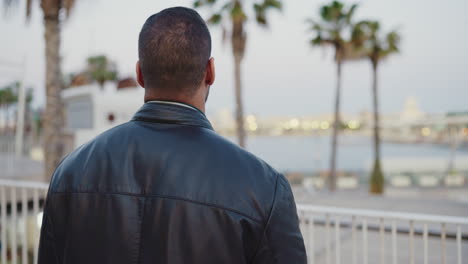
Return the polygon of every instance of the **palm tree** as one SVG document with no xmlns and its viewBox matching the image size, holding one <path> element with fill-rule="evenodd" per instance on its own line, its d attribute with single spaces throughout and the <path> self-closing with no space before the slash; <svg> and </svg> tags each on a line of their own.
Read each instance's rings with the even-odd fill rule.
<svg viewBox="0 0 468 264">
<path fill-rule="evenodd" d="M 315 34 L 311 41 L 311 46 L 332 47 L 335 53 L 334 58 L 336 65 L 336 85 L 334 109 L 334 119 L 332 135 L 329 182 L 329 187 L 330 191 L 334 191 L 336 188 L 336 167 L 337 147 L 338 133 L 341 125 L 340 112 L 341 88 L 341 82 L 342 64 L 347 58 L 347 53 L 351 44 L 351 39 L 346 39 L 345 37 L 347 33 L 349 33 L 351 26 L 351 21 L 357 5 L 354 4 L 349 7 L 338 1 L 333 1 L 333 2 L 320 8 L 320 21 L 310 20 L 309 21 L 312 30 Z"/>
<path fill-rule="evenodd" d="M 111 61 L 104 55 L 100 55 L 96 56 L 88 57 L 87 61 L 88 65 L 86 70 L 91 79 L 97 81 L 101 88 L 103 88 L 105 81 L 113 81 L 117 80 L 117 72 L 115 64 Z"/>
<path fill-rule="evenodd" d="M 60 25 L 61 18 L 60 14 L 63 10 L 68 16 L 76 1 L 72 0 L 40 0 L 40 5 L 43 12 L 44 31 L 46 64 L 46 103 L 44 119 L 44 142 L 45 164 L 45 178 L 49 180 L 51 176 L 63 155 L 62 130 L 64 126 L 63 107 L 60 94 L 62 89 L 60 59 Z M 31 14 L 32 0 L 26 0 L 26 17 L 29 18 Z M 19 0 L 4 0 L 5 7 L 8 7 Z"/>
<path fill-rule="evenodd" d="M 246 6 L 245 1 L 239 0 L 224 0 L 223 2 L 215 0 L 196 0 L 193 7 L 198 8 L 206 6 L 210 7 L 215 10 L 207 21 L 210 24 L 219 25 L 223 25 L 223 38 L 230 37 L 232 52 L 234 59 L 235 92 L 236 114 L 236 121 L 238 142 L 241 147 L 245 147 L 246 143 L 246 135 L 244 127 L 244 114 L 242 96 L 242 89 L 241 64 L 245 54 L 245 49 L 247 37 L 245 24 L 248 18 L 245 10 Z M 266 13 L 271 9 L 276 9 L 280 10 L 282 6 L 281 0 L 262 0 L 258 3 L 252 4 L 256 22 L 262 26 L 267 26 L 268 24 Z M 229 36 L 223 23 L 230 23 L 231 27 Z"/>
<path fill-rule="evenodd" d="M 384 190 L 384 175 L 381 168 L 380 153 L 380 129 L 379 112 L 378 89 L 378 67 L 380 62 L 392 54 L 399 52 L 398 46 L 400 41 L 400 36 L 396 31 L 392 31 L 386 34 L 382 37 L 379 32 L 380 28 L 379 22 L 375 21 L 363 21 L 356 24 L 353 29 L 352 37 L 358 48 L 358 53 L 362 54 L 371 62 L 372 70 L 372 85 L 373 113 L 374 125 L 373 129 L 374 153 L 374 160 L 373 167 L 370 179 L 370 185 L 369 189 L 371 193 L 381 194 Z"/>
</svg>

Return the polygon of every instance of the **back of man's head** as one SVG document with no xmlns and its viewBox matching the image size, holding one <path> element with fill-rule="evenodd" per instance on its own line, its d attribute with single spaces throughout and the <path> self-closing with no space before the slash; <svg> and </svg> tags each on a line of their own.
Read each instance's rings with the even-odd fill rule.
<svg viewBox="0 0 468 264">
<path fill-rule="evenodd" d="M 139 61 L 146 89 L 151 89 L 156 92 L 169 93 L 182 93 L 190 95 L 196 92 L 204 78 L 206 67 L 210 57 L 211 51 L 211 37 L 206 24 L 197 12 L 191 9 L 182 7 L 175 7 L 166 9 L 149 17 L 144 24 L 139 36 Z"/>
</svg>

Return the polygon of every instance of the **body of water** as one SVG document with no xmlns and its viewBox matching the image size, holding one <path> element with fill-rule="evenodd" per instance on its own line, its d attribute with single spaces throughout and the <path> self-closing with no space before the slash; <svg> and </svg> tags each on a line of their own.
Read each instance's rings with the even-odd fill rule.
<svg viewBox="0 0 468 264">
<path fill-rule="evenodd" d="M 247 149 L 280 171 L 314 171 L 327 170 L 329 166 L 331 144 L 331 140 L 330 136 L 281 136 L 277 137 L 263 136 L 252 136 L 248 138 Z M 427 144 L 410 144 L 382 143 L 382 157 L 384 161 L 394 160 L 413 162 L 435 161 L 441 164 L 449 164 L 451 152 L 450 147 Z M 357 171 L 368 170 L 373 158 L 373 145 L 370 137 L 359 136 L 355 135 L 341 135 L 339 142 L 337 166 L 338 170 Z M 468 168 L 468 150 L 464 149 L 459 149 L 456 151 L 455 168 Z"/>
</svg>

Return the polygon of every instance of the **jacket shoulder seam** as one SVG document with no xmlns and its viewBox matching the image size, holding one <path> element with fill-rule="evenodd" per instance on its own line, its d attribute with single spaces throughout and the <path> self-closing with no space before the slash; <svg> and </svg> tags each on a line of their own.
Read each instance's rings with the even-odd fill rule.
<svg viewBox="0 0 468 264">
<path fill-rule="evenodd" d="M 57 194 L 86 194 L 117 195 L 130 196 L 148 198 L 160 198 L 164 199 L 177 200 L 186 202 L 205 206 L 223 210 L 228 211 L 244 216 L 257 223 L 262 224 L 262 221 L 254 217 L 235 209 L 227 207 L 217 204 L 204 202 L 187 198 L 175 196 L 164 195 L 150 194 L 152 195 L 144 194 L 129 193 L 121 192 L 93 192 L 89 191 L 89 192 L 84 191 L 66 192 L 60 192 L 54 191 L 56 192 L 51 192 L 52 195 Z"/>
</svg>

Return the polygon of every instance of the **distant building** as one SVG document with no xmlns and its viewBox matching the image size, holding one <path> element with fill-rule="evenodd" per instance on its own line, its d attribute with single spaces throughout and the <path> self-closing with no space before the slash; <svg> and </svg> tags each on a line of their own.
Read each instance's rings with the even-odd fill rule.
<svg viewBox="0 0 468 264">
<path fill-rule="evenodd" d="M 65 89 L 62 93 L 65 107 L 65 120 L 66 132 L 72 137 L 72 147 L 74 148 L 88 141 L 104 131 L 119 124 L 129 121 L 137 110 L 143 105 L 144 89 L 135 86 L 130 88 L 118 89 L 114 83 L 107 83 L 102 90 L 98 84 L 93 84 Z M 126 83 L 131 82 L 127 80 Z"/>
</svg>

